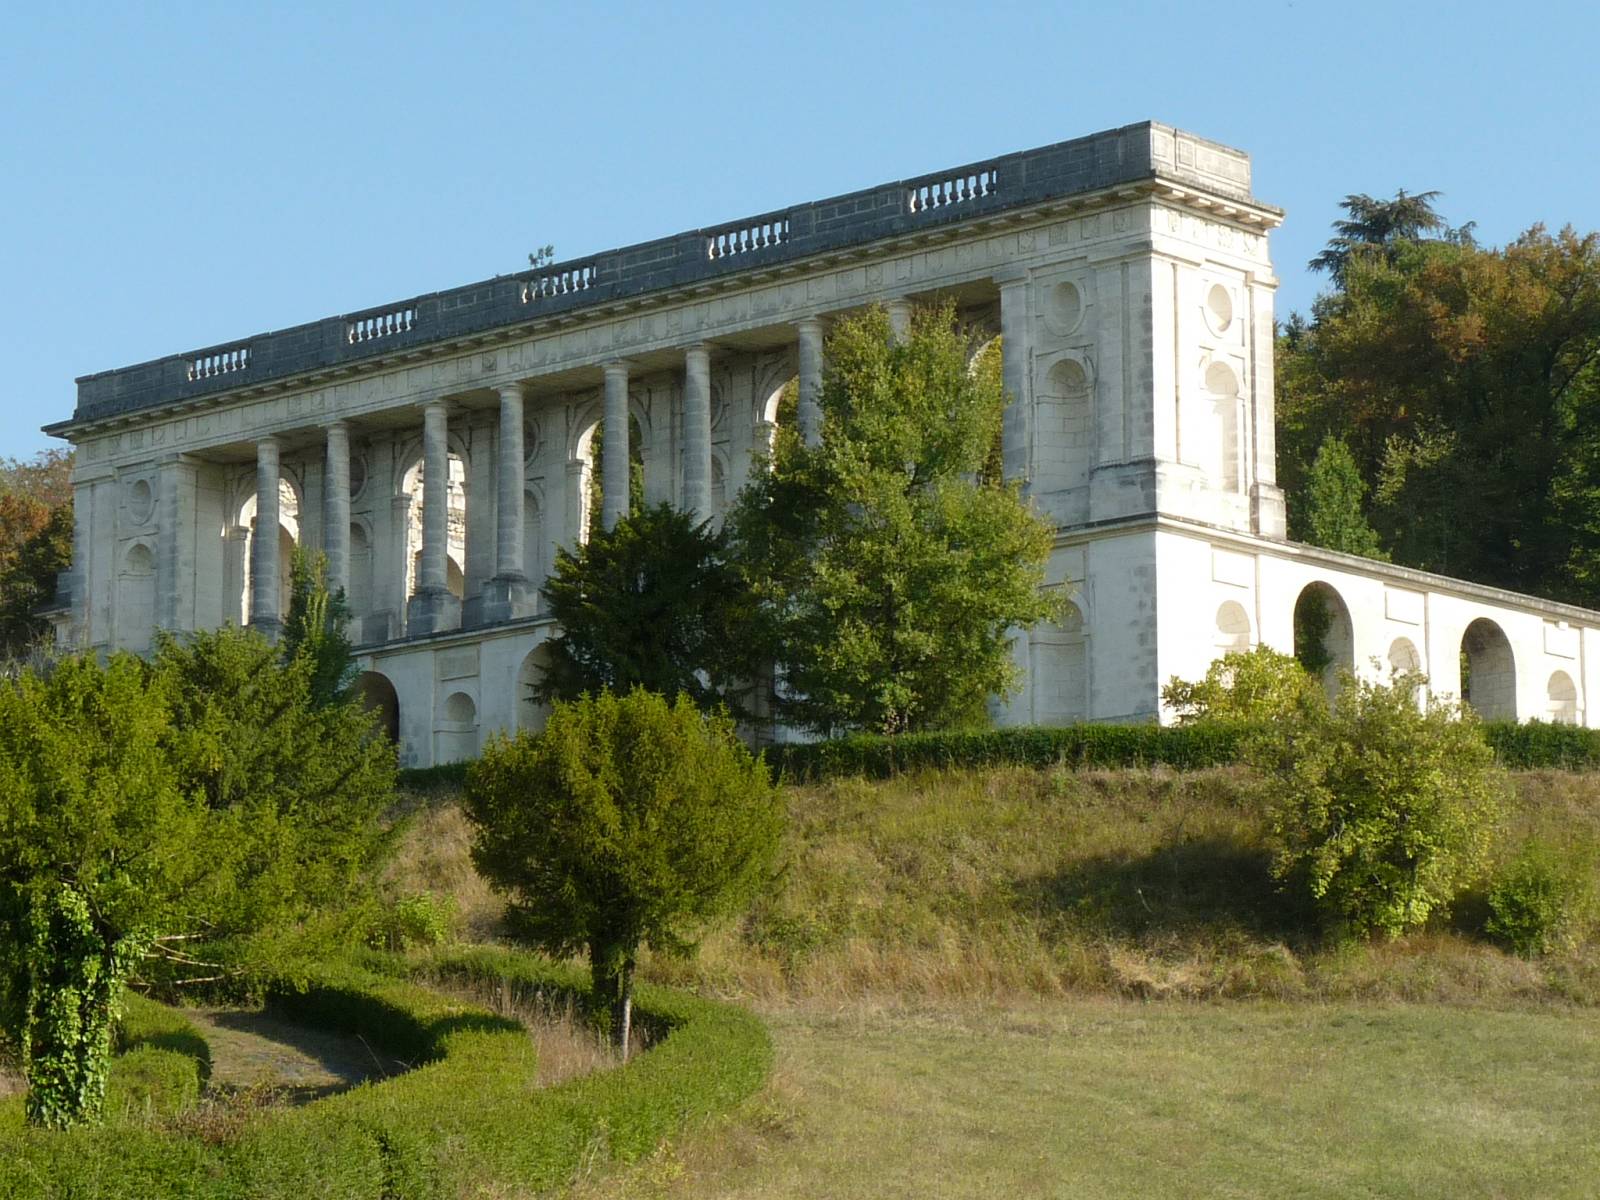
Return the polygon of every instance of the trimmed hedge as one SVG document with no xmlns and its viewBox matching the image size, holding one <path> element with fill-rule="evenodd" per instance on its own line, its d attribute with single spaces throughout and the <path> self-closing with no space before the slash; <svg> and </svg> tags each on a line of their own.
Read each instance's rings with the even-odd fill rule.
<svg viewBox="0 0 1600 1200">
<path fill-rule="evenodd" d="M 668 1033 L 663 1041 L 625 1066 L 542 1090 L 532 1085 L 536 1048 L 520 1025 L 447 998 L 401 976 L 403 964 L 369 956 L 361 962 L 327 969 L 308 984 L 278 983 L 269 988 L 270 1003 L 293 1018 L 363 1036 L 376 1048 L 414 1065 L 406 1073 L 295 1109 L 265 1111 L 218 1145 L 135 1120 L 60 1135 L 0 1124 L 0 1195 L 24 1197 L 140 1198 L 376 1200 L 537 1191 L 565 1184 L 594 1156 L 628 1159 L 646 1153 L 690 1120 L 725 1111 L 759 1087 L 771 1066 L 771 1043 L 757 1018 L 732 1007 L 661 989 L 640 987 L 636 1000 L 641 1020 Z M 432 959 L 425 968 L 440 977 L 493 981 L 516 989 L 569 994 L 583 989 L 584 975 L 520 953 L 487 950 Z"/>
<path fill-rule="evenodd" d="M 1485 738 L 1503 766 L 1513 769 L 1555 769 L 1583 771 L 1600 769 L 1600 731 L 1573 725 L 1531 721 L 1523 724 L 1509 720 L 1483 723 Z"/>
<path fill-rule="evenodd" d="M 881 779 L 908 770 L 1002 766 L 1119 768 L 1163 765 L 1186 770 L 1236 763 L 1247 725 L 1211 723 L 1186 726 L 1087 724 L 1062 727 L 1021 727 L 888 736 L 856 735 L 813 743 L 791 743 L 768 748 L 765 755 L 776 776 L 798 781 L 852 774 Z"/>
</svg>

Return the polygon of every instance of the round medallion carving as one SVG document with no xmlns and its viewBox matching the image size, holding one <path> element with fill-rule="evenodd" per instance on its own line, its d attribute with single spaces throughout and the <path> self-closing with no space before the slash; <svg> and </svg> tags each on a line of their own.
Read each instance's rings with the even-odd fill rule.
<svg viewBox="0 0 1600 1200">
<path fill-rule="evenodd" d="M 1205 303 L 1205 308 L 1208 322 L 1215 333 L 1220 334 L 1225 333 L 1233 323 L 1234 309 L 1232 297 L 1228 289 L 1221 284 L 1214 284 L 1208 291 Z"/>
<path fill-rule="evenodd" d="M 154 495 L 150 483 L 143 478 L 133 482 L 128 491 L 128 508 L 130 516 L 136 524 L 143 525 L 150 520 L 154 512 Z"/>
<path fill-rule="evenodd" d="M 1050 294 L 1050 316 L 1061 334 L 1069 334 L 1075 331 L 1082 321 L 1084 306 L 1081 290 L 1073 283 L 1064 281 L 1055 285 Z"/>
</svg>

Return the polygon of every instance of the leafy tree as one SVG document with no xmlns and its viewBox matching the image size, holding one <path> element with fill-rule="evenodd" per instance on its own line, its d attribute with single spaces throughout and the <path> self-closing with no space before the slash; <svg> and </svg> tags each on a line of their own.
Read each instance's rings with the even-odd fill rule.
<svg viewBox="0 0 1600 1200">
<path fill-rule="evenodd" d="M 26 1107 L 30 1123 L 62 1129 L 98 1120 L 103 1104 L 110 1035 L 127 974 L 163 933 L 183 928 L 194 921 L 212 892 L 219 824 L 200 796 L 184 788 L 167 751 L 172 732 L 166 682 L 130 656 L 117 656 L 103 669 L 91 658 L 62 660 L 45 678 L 28 672 L 0 687 L 0 909 L 10 936 L 1 941 L 0 1015 L 20 1049 L 29 1086 Z"/>
<path fill-rule="evenodd" d="M 327 586 L 327 559 L 321 552 L 311 553 L 296 545 L 291 560 L 291 599 L 282 637 L 282 653 L 285 663 L 303 659 L 308 666 L 311 702 L 319 708 L 348 701 L 357 673 L 347 630 L 350 614 L 343 589 L 331 594 Z"/>
<path fill-rule="evenodd" d="M 779 430 L 771 466 L 742 493 L 732 518 L 737 548 L 760 601 L 761 637 L 784 685 L 777 698 L 781 713 L 796 724 L 822 731 L 856 728 L 888 733 L 953 726 L 982 720 L 987 696 L 1007 693 L 1017 677 L 1009 656 L 1012 631 L 1057 614 L 1061 599 L 1041 589 L 1053 528 L 1023 503 L 1016 485 L 983 478 L 1007 400 L 995 372 L 968 369 L 968 340 L 956 330 L 952 305 L 916 311 L 908 338 L 896 343 L 881 307 L 840 323 L 830 336 L 822 394 L 822 444 L 807 448 L 793 430 Z"/>
<path fill-rule="evenodd" d="M 1351 256 L 1390 252 L 1399 241 L 1417 241 L 1426 234 L 1448 230 L 1447 222 L 1433 209 L 1433 202 L 1443 193 L 1432 191 L 1411 194 L 1400 188 L 1393 199 L 1383 201 L 1364 194 L 1348 194 L 1340 204 L 1348 216 L 1334 222 L 1335 235 L 1328 244 L 1308 265 L 1313 271 L 1328 271 L 1337 286 L 1342 286 Z"/>
<path fill-rule="evenodd" d="M 726 538 L 666 504 L 635 511 L 609 531 L 597 528 L 575 553 L 562 548 L 544 592 L 562 632 L 550 642 L 551 663 L 535 692 L 541 702 L 570 699 L 607 689 L 621 693 L 637 687 L 667 695 L 687 694 L 703 709 L 731 701 L 755 671 L 748 651 L 752 601 L 741 572 L 729 560 Z"/>
<path fill-rule="evenodd" d="M 1324 440 L 1310 469 L 1301 503 L 1290 514 L 1298 520 L 1300 536 L 1312 544 L 1330 549 L 1382 560 L 1388 559 L 1362 509 L 1367 486 L 1347 445 L 1340 439 L 1330 436 Z"/>
<path fill-rule="evenodd" d="M 1449 904 L 1465 884 L 1482 873 L 1502 809 L 1506 783 L 1471 711 L 1431 701 L 1419 708 L 1416 691 L 1426 680 L 1403 674 L 1386 686 L 1346 677 L 1338 705 L 1302 705 L 1292 708 L 1250 744 L 1247 757 L 1269 777 L 1277 797 L 1271 821 L 1278 846 L 1274 872 L 1291 886 L 1305 890 L 1332 929 L 1395 936 L 1424 922 L 1434 911 Z"/>
<path fill-rule="evenodd" d="M 36 609 L 55 597 L 57 575 L 70 565 L 73 530 L 71 472 L 73 459 L 70 451 L 49 450 L 28 461 L 0 460 L 0 654 L 21 655 L 44 635 L 49 625 L 34 614 Z"/>
<path fill-rule="evenodd" d="M 511 916 L 521 938 L 555 955 L 588 952 L 596 1005 L 610 1016 L 612 1033 L 626 1054 L 635 959 L 641 944 L 672 953 L 690 952 L 707 924 L 739 911 L 770 883 L 783 827 L 783 808 L 762 764 L 737 741 L 729 718 L 701 714 L 686 695 L 673 702 L 638 688 L 624 696 L 604 693 L 556 705 L 541 736 L 495 737 L 469 771 L 463 807 L 476 828 L 471 857 L 480 872 L 511 900 Z"/>
<path fill-rule="evenodd" d="M 1204 721 L 1230 721 L 1265 723 L 1280 719 L 1303 707 L 1324 707 L 1326 695 L 1317 680 L 1294 658 L 1262 645 L 1245 652 L 1231 652 L 1213 662 L 1202 680 L 1190 683 L 1174 677 L 1162 691 L 1162 701 L 1176 713 L 1179 724 L 1192 724 Z"/>
<path fill-rule="evenodd" d="M 226 876 L 225 905 L 212 906 L 205 929 L 210 938 L 239 937 L 274 921 L 298 919 L 316 908 L 341 902 L 356 893 L 389 845 L 379 818 L 393 802 L 397 768 L 393 747 L 374 726 L 372 717 L 352 694 L 328 703 L 317 696 L 317 662 L 305 653 L 283 660 L 277 649 L 254 631 L 229 628 L 184 636 L 160 635 L 153 670 L 168 677 L 174 728 L 170 750 L 181 784 L 238 826 L 238 834 L 216 866 Z"/>
<path fill-rule="evenodd" d="M 1350 258 L 1339 289 L 1318 299 L 1311 323 L 1291 345 L 1286 335 L 1279 343 L 1280 466 L 1293 506 L 1301 503 L 1314 454 L 1330 434 L 1344 439 L 1368 485 L 1366 516 L 1396 561 L 1490 584 L 1590 604 L 1600 592 L 1600 271 L 1600 234 L 1551 233 L 1537 225 L 1505 248 L 1484 248 L 1463 239 L 1395 240 L 1384 253 Z"/>
</svg>

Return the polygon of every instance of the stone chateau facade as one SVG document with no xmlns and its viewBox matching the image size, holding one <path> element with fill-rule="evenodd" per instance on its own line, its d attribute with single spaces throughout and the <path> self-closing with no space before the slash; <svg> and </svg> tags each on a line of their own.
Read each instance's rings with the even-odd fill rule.
<svg viewBox="0 0 1600 1200">
<path fill-rule="evenodd" d="M 1294 607 L 1309 592 L 1328 602 L 1332 657 L 1363 672 L 1421 668 L 1439 693 L 1459 693 L 1466 657 L 1469 701 L 1488 716 L 1600 723 L 1600 614 L 1289 542 L 1274 463 L 1273 298 L 1268 236 L 1283 214 L 1252 196 L 1247 155 L 1161 124 L 1144 123 L 79 379 L 75 415 L 46 429 L 77 448 L 75 552 L 53 615 L 60 641 L 100 652 L 148 649 L 154 628 L 182 631 L 245 623 L 274 634 L 285 612 L 289 553 L 295 542 L 322 549 L 351 602 L 365 695 L 384 712 L 410 766 L 472 756 L 489 730 L 539 726 L 544 716 L 528 697 L 553 630 L 538 591 L 558 549 L 618 515 L 631 445 L 642 459 L 646 498 L 719 517 L 773 435 L 780 392 L 797 377 L 802 431 L 813 437 L 828 322 L 875 302 L 903 329 L 914 303 L 951 296 L 971 324 L 1003 336 L 1005 468 L 1059 527 L 1048 584 L 1071 589 L 1066 619 L 1017 637 L 1026 686 L 996 713 L 1004 723 L 1158 720 L 1163 681 L 1200 675 L 1217 654 L 1261 644 L 1292 651 Z M 588 512 L 591 471 L 602 470 L 605 512 Z M 606 450 L 598 464 L 591 443 L 603 418 Z"/>
</svg>

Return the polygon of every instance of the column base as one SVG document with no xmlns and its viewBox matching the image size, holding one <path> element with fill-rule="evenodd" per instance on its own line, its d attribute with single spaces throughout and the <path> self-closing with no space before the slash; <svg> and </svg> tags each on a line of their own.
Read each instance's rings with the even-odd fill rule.
<svg viewBox="0 0 1600 1200">
<path fill-rule="evenodd" d="M 537 590 L 525 576 L 497 576 L 486 581 L 473 614 L 481 624 L 493 624 L 533 616 L 537 607 Z"/>
<path fill-rule="evenodd" d="M 417 591 L 408 601 L 406 619 L 406 636 L 416 636 L 458 629 L 461 624 L 461 600 L 446 589 Z"/>
<path fill-rule="evenodd" d="M 270 643 L 277 644 L 282 636 L 283 623 L 280 619 L 262 620 L 258 619 L 250 622 L 248 628 L 260 634 Z"/>
</svg>

